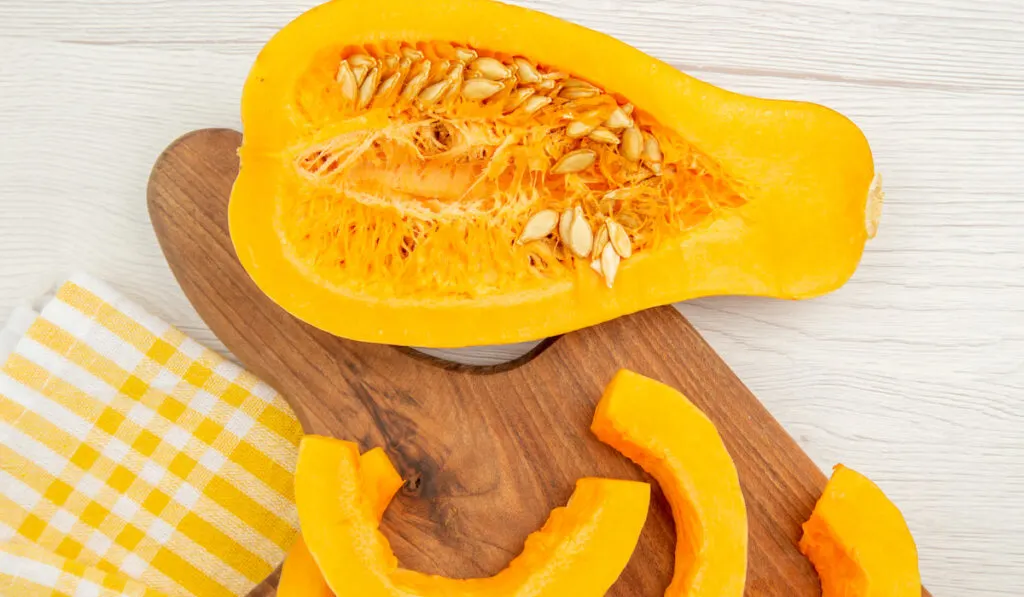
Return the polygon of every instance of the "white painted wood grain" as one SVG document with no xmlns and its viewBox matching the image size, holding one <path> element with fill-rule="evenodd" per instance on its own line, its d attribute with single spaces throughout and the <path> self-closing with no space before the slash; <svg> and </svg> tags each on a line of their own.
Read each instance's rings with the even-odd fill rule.
<svg viewBox="0 0 1024 597">
<path fill-rule="evenodd" d="M 924 579 L 935 595 L 1024 596 L 1024 279 L 1024 4 L 1017 0 L 962 2 L 953 0 L 529 0 L 520 2 L 614 35 L 710 82 L 745 93 L 819 101 L 846 113 L 866 131 L 886 180 L 888 200 L 881 230 L 850 284 L 826 298 L 798 303 L 735 298 L 706 299 L 679 306 L 823 469 L 841 460 L 877 480 L 903 510 L 919 543 Z M 206 126 L 237 126 L 240 85 L 256 52 L 273 31 L 313 3 L 301 0 L 4 0 L 0 5 L 0 231 L 0 318 L 71 270 L 84 269 L 105 279 L 200 340 L 222 349 L 178 290 L 154 240 L 145 210 L 144 190 L 149 168 L 160 150 L 183 131 Z M 472 352 L 478 359 L 510 354 L 500 348 Z"/>
</svg>

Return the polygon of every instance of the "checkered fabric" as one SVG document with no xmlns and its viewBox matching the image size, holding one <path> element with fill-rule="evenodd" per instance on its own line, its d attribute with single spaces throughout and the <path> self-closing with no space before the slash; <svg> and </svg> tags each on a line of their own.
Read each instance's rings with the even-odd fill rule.
<svg viewBox="0 0 1024 597">
<path fill-rule="evenodd" d="M 292 486 L 301 426 L 286 403 L 267 385 L 129 301 L 98 280 L 79 275 L 65 282 L 18 339 L 0 373 L 0 595 L 17 597 L 135 595 L 222 597 L 245 595 L 276 568 L 297 536 L 298 524 Z"/>
</svg>

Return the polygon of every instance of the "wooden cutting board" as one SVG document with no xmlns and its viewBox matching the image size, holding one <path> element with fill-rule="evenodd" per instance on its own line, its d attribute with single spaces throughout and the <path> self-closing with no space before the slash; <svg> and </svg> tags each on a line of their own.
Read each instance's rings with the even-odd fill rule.
<svg viewBox="0 0 1024 597">
<path fill-rule="evenodd" d="M 650 480 L 642 470 L 593 436 L 588 429 L 602 389 L 620 367 L 630 369 L 679 388 L 715 422 L 736 462 L 751 521 L 747 596 L 798 597 L 820 595 L 818 576 L 796 547 L 800 531 L 827 479 L 694 329 L 673 307 L 653 309 L 560 337 L 514 363 L 486 370 L 443 364 L 406 349 L 348 341 L 321 332 L 286 314 L 257 289 L 237 261 L 229 238 L 226 212 L 230 189 L 237 172 L 240 134 L 230 130 L 199 130 L 176 141 L 157 161 L 149 181 L 148 200 L 153 227 L 176 278 L 203 319 L 240 361 L 287 397 L 308 431 L 358 441 L 363 449 L 383 445 L 407 482 L 384 518 L 383 528 L 404 567 L 455 577 L 476 577 L 497 573 L 522 548 L 524 537 L 541 526 L 552 509 L 565 503 L 578 477 L 595 476 Z M 633 559 L 609 595 L 638 597 L 662 595 L 672 573 L 675 538 L 670 510 L 656 484 L 651 513 Z"/>
</svg>

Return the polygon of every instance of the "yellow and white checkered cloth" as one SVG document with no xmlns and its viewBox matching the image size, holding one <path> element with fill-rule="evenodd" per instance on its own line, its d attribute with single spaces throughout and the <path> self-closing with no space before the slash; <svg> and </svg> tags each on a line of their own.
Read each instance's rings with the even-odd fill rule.
<svg viewBox="0 0 1024 597">
<path fill-rule="evenodd" d="M 0 373 L 0 593 L 3 597 L 142 595 L 228 597 L 246 594 L 278 566 L 298 532 L 292 485 L 301 425 L 278 393 L 236 365 L 206 349 L 93 278 L 79 275 L 64 283 L 36 317 L 14 317 L 18 338 Z"/>
</svg>

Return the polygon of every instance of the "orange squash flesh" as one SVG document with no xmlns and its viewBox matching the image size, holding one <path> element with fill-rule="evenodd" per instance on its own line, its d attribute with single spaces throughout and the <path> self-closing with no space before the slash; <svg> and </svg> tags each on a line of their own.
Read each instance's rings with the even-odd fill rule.
<svg viewBox="0 0 1024 597">
<path fill-rule="evenodd" d="M 601 479 L 581 479 L 567 507 L 556 509 L 543 529 L 528 538 L 523 552 L 502 572 L 492 578 L 463 581 L 445 579 L 399 569 L 385 537 L 378 530 L 374 507 L 363 486 L 356 444 L 309 435 L 302 440 L 296 474 L 296 499 L 305 541 L 327 583 L 338 595 L 381 596 L 535 595 L 539 597 L 573 595 L 582 597 L 604 595 L 629 560 L 645 521 L 649 500 L 649 486 L 643 483 Z"/>
<path fill-rule="evenodd" d="M 634 550 L 646 518 L 649 498 L 649 485 L 610 479 L 584 478 L 578 481 L 567 506 L 553 510 L 543 528 L 527 537 L 523 551 L 506 568 L 493 577 L 465 581 L 427 575 L 400 569 L 392 576 L 400 586 L 417 595 L 483 597 L 530 595 L 558 597 L 567 595 L 580 596 L 603 596 L 617 579 Z"/>
<path fill-rule="evenodd" d="M 241 170 L 232 192 L 229 214 L 231 234 L 238 258 L 260 288 L 283 308 L 312 325 L 347 338 L 405 345 L 445 347 L 523 341 L 567 332 L 652 306 L 718 293 L 805 299 L 837 288 L 851 276 L 876 222 L 880 197 L 870 150 L 861 132 L 847 118 L 818 105 L 744 97 L 706 84 L 605 35 L 533 11 L 486 0 L 336 0 L 305 13 L 274 36 L 257 58 L 243 91 Z M 403 48 L 428 54 L 433 67 L 423 75 L 441 81 L 443 61 L 451 74 L 456 49 L 505 62 L 523 59 L 561 86 L 575 79 L 601 95 L 579 99 L 566 90 L 532 117 L 495 106 L 531 79 L 519 71 L 490 99 L 477 102 L 444 99 L 446 109 L 403 107 L 396 98 L 401 86 L 356 110 L 345 103 L 339 63 L 358 55 L 372 56 L 381 69 L 412 79 L 398 60 Z M 633 244 L 631 257 L 621 258 L 612 283 L 602 255 L 577 256 L 555 230 L 539 241 L 520 242 L 532 215 L 580 207 L 595 235 L 607 219 L 622 224 Z M 605 117 L 607 110 L 629 105 L 631 122 L 660 145 L 655 158 L 628 159 L 624 132 L 611 144 L 571 135 L 565 123 Z M 580 172 L 558 173 L 558 159 L 577 148 L 595 153 L 597 161 Z M 540 95 L 540 82 L 525 90 Z"/>
<path fill-rule="evenodd" d="M 321 574 L 320 570 L 300 534 L 286 557 L 277 590 L 277 597 L 335 597 Z M 382 448 L 374 448 L 364 453 L 359 457 L 361 482 L 367 494 L 367 499 L 373 506 L 376 518 L 380 520 L 395 494 L 403 484 L 403 480 Z"/>
<path fill-rule="evenodd" d="M 336 597 L 324 579 L 317 565 L 300 534 L 289 551 L 282 567 L 281 575 L 276 594 L 279 597 Z"/>
<path fill-rule="evenodd" d="M 822 497 L 817 504 L 810 519 L 803 525 L 804 533 L 799 548 L 812 562 L 820 575 L 824 597 L 918 597 L 922 594 L 916 545 L 901 513 L 876 485 L 862 475 L 842 465 L 837 465 Z"/>
<path fill-rule="evenodd" d="M 747 565 L 747 513 L 735 466 L 713 424 L 702 412 L 675 389 L 630 371 L 621 370 L 607 387 L 598 405 L 592 428 L 599 439 L 617 449 L 650 473 L 660 484 L 671 506 L 677 533 L 677 543 L 673 578 L 665 596 L 739 597 L 743 595 Z"/>
</svg>

